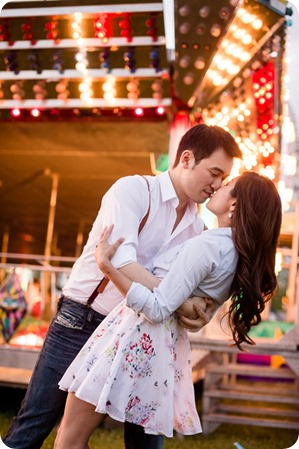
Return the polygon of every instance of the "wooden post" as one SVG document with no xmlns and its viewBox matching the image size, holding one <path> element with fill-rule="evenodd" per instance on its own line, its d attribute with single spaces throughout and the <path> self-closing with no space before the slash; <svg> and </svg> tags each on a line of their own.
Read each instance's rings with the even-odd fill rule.
<svg viewBox="0 0 299 449">
<path fill-rule="evenodd" d="M 82 251 L 83 247 L 84 232 L 85 224 L 86 223 L 84 218 L 80 218 L 78 229 L 77 237 L 76 240 L 76 244 L 75 257 L 79 257 Z"/>
<path fill-rule="evenodd" d="M 296 280 L 298 268 L 298 262 L 299 240 L 299 201 L 296 201 L 295 206 L 294 228 L 292 240 L 292 244 L 291 259 L 290 263 L 288 284 L 287 293 L 288 300 L 287 315 L 287 321 L 296 322 L 297 317 L 296 314 Z"/>
<path fill-rule="evenodd" d="M 3 253 L 7 253 L 8 252 L 9 236 L 9 228 L 10 227 L 6 226 L 4 232 L 2 242 L 2 248 L 1 252 Z M 5 269 L 1 269 L 0 274 L 0 282 L 2 282 L 4 280 L 5 276 Z M 4 256 L 2 256 L 1 259 L 1 263 L 6 263 L 7 258 Z"/>
</svg>

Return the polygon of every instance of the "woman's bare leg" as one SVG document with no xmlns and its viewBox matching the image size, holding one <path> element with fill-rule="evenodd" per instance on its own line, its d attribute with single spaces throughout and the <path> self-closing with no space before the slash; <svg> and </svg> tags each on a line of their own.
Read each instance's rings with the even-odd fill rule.
<svg viewBox="0 0 299 449">
<path fill-rule="evenodd" d="M 87 402 L 81 400 L 76 397 L 74 393 L 69 393 L 68 395 L 64 413 L 61 423 L 58 430 L 54 445 L 54 449 L 64 449 L 68 448 L 77 449 L 89 449 L 88 442 L 92 433 L 96 428 L 99 425 L 104 421 L 106 415 L 95 412 L 95 406 Z"/>
</svg>

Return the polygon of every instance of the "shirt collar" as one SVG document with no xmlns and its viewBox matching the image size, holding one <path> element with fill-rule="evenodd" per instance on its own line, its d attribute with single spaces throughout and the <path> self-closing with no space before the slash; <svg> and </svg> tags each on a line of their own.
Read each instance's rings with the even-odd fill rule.
<svg viewBox="0 0 299 449">
<path fill-rule="evenodd" d="M 230 227 L 215 227 L 217 228 L 213 228 L 206 230 L 210 233 L 208 234 L 212 234 L 216 236 L 221 236 L 223 235 L 232 236 L 232 228 Z"/>
<path fill-rule="evenodd" d="M 178 204 L 178 198 L 172 182 L 168 171 L 161 173 L 159 176 L 160 189 L 161 193 L 162 201 L 165 202 L 169 200 L 176 199 Z"/>
<path fill-rule="evenodd" d="M 163 203 L 164 202 L 171 200 L 175 201 L 174 207 L 178 207 L 179 200 L 175 190 L 168 171 L 159 174 L 160 190 Z M 192 217 L 188 219 L 194 220 L 194 216 L 196 216 L 199 214 L 198 209 L 198 205 L 194 202 L 190 200 L 188 204 L 186 212 L 185 217 Z"/>
</svg>

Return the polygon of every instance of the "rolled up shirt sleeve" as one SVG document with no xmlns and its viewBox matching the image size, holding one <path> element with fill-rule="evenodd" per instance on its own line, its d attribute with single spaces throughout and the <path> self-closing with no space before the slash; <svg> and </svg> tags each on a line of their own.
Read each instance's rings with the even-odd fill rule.
<svg viewBox="0 0 299 449">
<path fill-rule="evenodd" d="M 158 323 L 169 317 L 192 293 L 198 286 L 202 280 L 206 278 L 219 263 L 220 257 L 219 245 L 214 241 L 209 238 L 205 238 L 204 231 L 200 236 L 196 236 L 185 243 L 177 258 L 173 263 L 169 271 L 159 285 L 152 291 L 138 283 L 133 283 L 126 296 L 127 306 L 142 314 L 150 321 L 154 323 Z"/>
<path fill-rule="evenodd" d="M 148 210 L 149 202 L 149 197 L 146 182 L 140 177 L 134 176 L 119 179 L 103 198 L 100 212 L 98 217 L 103 227 L 112 224 L 115 226 L 109 239 L 110 243 L 116 240 L 120 237 L 125 237 L 125 241 L 118 249 L 112 260 L 113 264 L 118 268 L 137 261 L 138 233 L 140 222 Z"/>
</svg>

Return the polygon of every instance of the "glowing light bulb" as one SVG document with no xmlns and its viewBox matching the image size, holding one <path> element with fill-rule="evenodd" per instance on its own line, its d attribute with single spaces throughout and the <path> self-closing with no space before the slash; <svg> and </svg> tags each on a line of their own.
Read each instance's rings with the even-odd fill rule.
<svg viewBox="0 0 299 449">
<path fill-rule="evenodd" d="M 144 114 L 144 109 L 140 107 L 138 107 L 134 109 L 134 114 L 137 116 L 143 116 Z"/>
<path fill-rule="evenodd" d="M 103 98 L 109 102 L 113 101 L 115 98 L 114 92 L 111 90 L 112 91 L 107 91 L 103 94 Z"/>
<path fill-rule="evenodd" d="M 245 13 L 242 17 L 241 19 L 244 24 L 248 24 L 252 22 L 254 19 L 252 15 L 248 13 Z"/>
<path fill-rule="evenodd" d="M 32 116 L 36 118 L 40 116 L 41 114 L 40 110 L 37 108 L 33 108 L 30 112 L 31 116 Z"/>
<path fill-rule="evenodd" d="M 21 110 L 19 108 L 15 108 L 11 110 L 11 116 L 15 118 L 20 117 L 21 115 Z"/>
<path fill-rule="evenodd" d="M 155 111 L 156 111 L 157 115 L 164 115 L 166 112 L 166 110 L 164 106 L 158 106 Z"/>
<path fill-rule="evenodd" d="M 262 20 L 260 19 L 255 19 L 252 24 L 252 27 L 256 30 L 260 30 L 262 28 L 263 24 Z"/>
<path fill-rule="evenodd" d="M 247 45 L 251 44 L 253 39 L 251 35 L 249 34 L 245 34 L 241 39 L 243 44 L 246 45 Z"/>
</svg>

